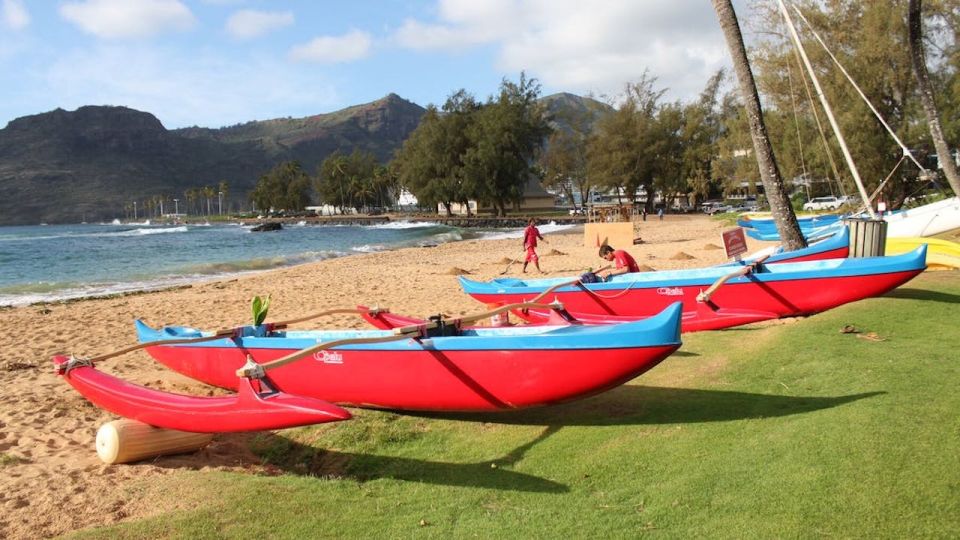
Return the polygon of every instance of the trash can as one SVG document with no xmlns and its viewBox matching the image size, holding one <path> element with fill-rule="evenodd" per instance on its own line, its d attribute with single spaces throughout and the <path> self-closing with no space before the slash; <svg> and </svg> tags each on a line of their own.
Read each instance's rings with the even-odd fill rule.
<svg viewBox="0 0 960 540">
<path fill-rule="evenodd" d="M 848 218 L 844 220 L 849 228 L 850 246 L 849 257 L 867 257 L 884 256 L 887 230 L 887 222 L 881 219 Z"/>
</svg>

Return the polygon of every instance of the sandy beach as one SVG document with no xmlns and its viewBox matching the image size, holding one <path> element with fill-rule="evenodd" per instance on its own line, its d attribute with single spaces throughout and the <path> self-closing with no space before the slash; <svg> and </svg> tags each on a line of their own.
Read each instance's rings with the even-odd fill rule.
<svg viewBox="0 0 960 540">
<path fill-rule="evenodd" d="M 0 402 L 0 459 L 4 473 L 0 479 L 0 536 L 7 538 L 45 537 L 170 510 L 153 505 L 143 493 L 134 494 L 124 488 L 137 480 L 174 476 L 188 470 L 222 469 L 266 473 L 245 445 L 248 435 L 218 435 L 211 446 L 193 455 L 167 457 L 133 465 L 105 466 L 93 450 L 97 427 L 115 417 L 92 406 L 53 373 L 50 357 L 64 353 L 90 357 L 135 343 L 132 321 L 138 317 L 152 325 L 181 324 L 210 329 L 249 323 L 249 300 L 255 295 L 272 295 L 271 320 L 289 319 L 334 307 L 351 307 L 358 303 L 390 308 L 393 312 L 421 316 L 440 312 L 456 315 L 478 312 L 484 308 L 460 291 L 455 277 L 462 272 L 481 280 L 497 277 L 521 251 L 520 239 L 462 241 L 429 248 L 413 248 L 353 256 L 176 289 L 125 296 L 0 310 L 0 320 L 6 333 L 0 336 L 0 374 L 4 390 Z M 668 216 L 662 221 L 652 219 L 639 225 L 643 244 L 625 247 L 642 266 L 662 270 L 713 265 L 725 260 L 720 240 L 721 223 L 704 216 Z M 582 230 L 551 234 L 540 247 L 541 267 L 547 276 L 579 275 L 589 267 L 602 266 L 595 247 L 584 247 Z M 104 362 L 102 369 L 128 380 L 163 390 L 205 395 L 210 389 L 161 368 L 142 351 Z M 308 323 L 304 327 L 365 328 L 358 317 L 340 316 Z M 513 264 L 508 275 L 520 275 L 521 264 Z M 771 245 L 748 240 L 751 250 Z"/>
</svg>

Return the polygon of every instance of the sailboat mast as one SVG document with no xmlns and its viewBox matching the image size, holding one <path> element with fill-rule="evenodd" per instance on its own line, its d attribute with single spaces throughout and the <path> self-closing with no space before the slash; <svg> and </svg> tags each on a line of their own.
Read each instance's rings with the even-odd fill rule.
<svg viewBox="0 0 960 540">
<path fill-rule="evenodd" d="M 877 219 L 864 185 L 831 109 L 826 99 L 815 72 L 803 47 L 783 0 L 777 0 L 793 41 L 799 52 L 806 68 L 830 123 L 859 192 L 871 219 Z"/>
</svg>

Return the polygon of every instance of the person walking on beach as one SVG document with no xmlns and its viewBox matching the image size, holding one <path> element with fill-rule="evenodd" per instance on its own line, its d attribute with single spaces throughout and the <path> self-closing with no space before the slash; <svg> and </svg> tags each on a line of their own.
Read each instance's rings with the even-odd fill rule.
<svg viewBox="0 0 960 540">
<path fill-rule="evenodd" d="M 601 279 L 606 281 L 613 276 L 627 273 L 640 272 L 639 267 L 634 258 L 624 250 L 618 250 L 609 245 L 605 244 L 599 248 L 599 256 L 607 261 L 615 263 L 613 269 L 608 265 L 596 271 L 595 274 Z"/>
<path fill-rule="evenodd" d="M 536 226 L 536 220 L 532 218 L 528 221 L 528 225 L 524 231 L 523 244 L 526 251 L 526 256 L 522 271 L 525 273 L 528 265 L 532 261 L 539 273 L 543 273 L 539 266 L 539 258 L 536 252 L 536 248 L 538 244 L 538 240 L 542 240 L 546 243 L 549 243 L 541 234 Z"/>
<path fill-rule="evenodd" d="M 663 207 L 659 207 L 657 211 L 659 220 L 662 221 L 664 216 L 664 211 Z"/>
</svg>

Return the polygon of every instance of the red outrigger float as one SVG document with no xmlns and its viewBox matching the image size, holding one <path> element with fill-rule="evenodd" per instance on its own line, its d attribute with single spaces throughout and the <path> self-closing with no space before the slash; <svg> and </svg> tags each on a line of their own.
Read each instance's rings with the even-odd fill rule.
<svg viewBox="0 0 960 540">
<path fill-rule="evenodd" d="M 267 379 L 237 378 L 237 394 L 217 397 L 198 397 L 159 391 L 127 382 L 100 371 L 90 363 L 58 355 L 53 359 L 57 372 L 81 394 L 96 405 L 110 412 L 157 427 L 183 431 L 207 433 L 253 431 L 285 428 L 351 419 L 351 414 L 342 408 L 322 400 L 282 393 L 271 387 Z"/>
</svg>

